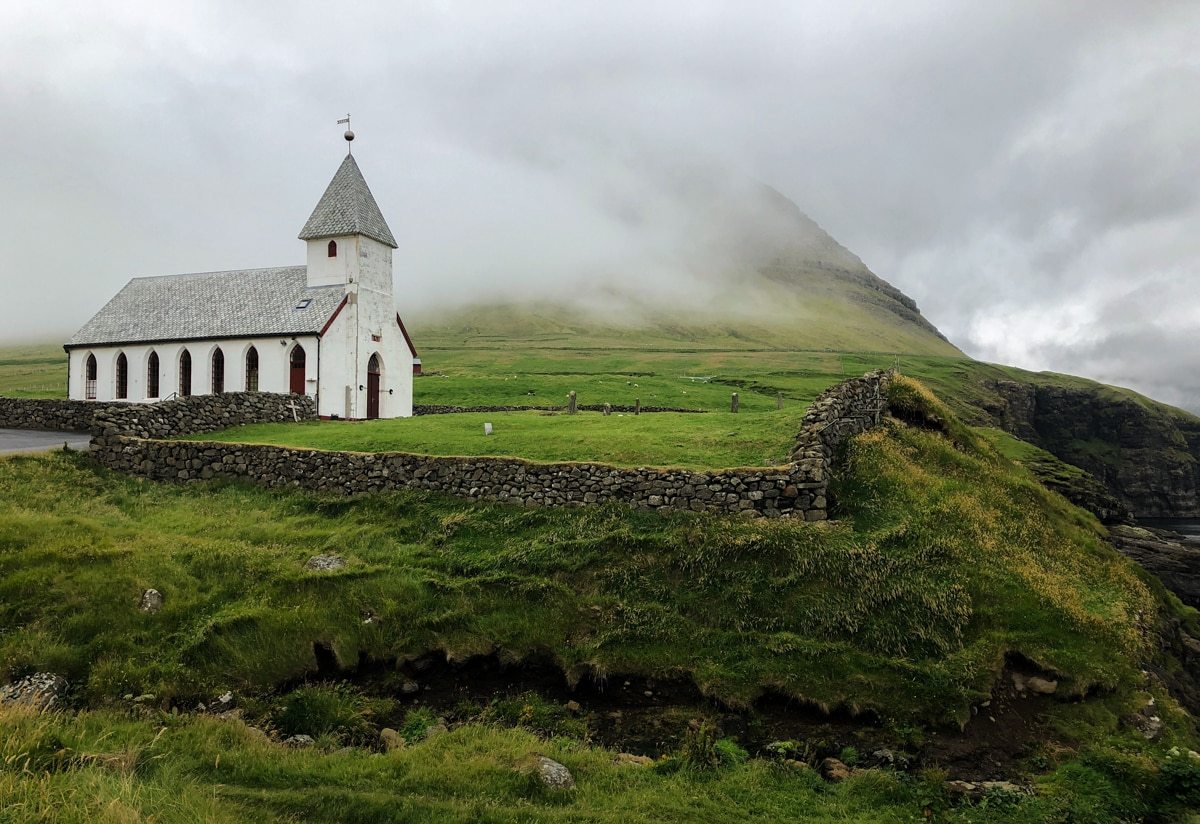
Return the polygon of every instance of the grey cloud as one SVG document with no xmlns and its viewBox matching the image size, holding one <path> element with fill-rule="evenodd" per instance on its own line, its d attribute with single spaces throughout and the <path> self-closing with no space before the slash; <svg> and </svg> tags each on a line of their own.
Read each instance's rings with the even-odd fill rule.
<svg viewBox="0 0 1200 824">
<path fill-rule="evenodd" d="M 1193 374 L 1200 251 L 1200 68 L 1191 54 L 1200 31 L 1200 6 L 1184 2 L 914 2 L 898 7 L 864 3 L 393 3 L 59 2 L 0 7 L 0 185 L 3 294 L 0 337 L 65 337 L 133 275 L 298 263 L 303 247 L 293 238 L 340 159 L 336 116 L 354 112 L 357 156 L 400 242 L 397 282 L 404 299 L 426 305 L 494 290 L 565 290 L 571 281 L 653 275 L 664 285 L 694 266 L 697 219 L 686 187 L 717 181 L 728 198 L 742 198 L 749 181 L 762 180 L 784 193 L 881 275 L 916 298 L 932 321 L 974 356 L 1118 381 L 1200 410 Z M 1125 311 L 1140 284 L 1173 283 L 1171 322 L 1155 318 L 1153 287 L 1138 312 Z"/>
</svg>

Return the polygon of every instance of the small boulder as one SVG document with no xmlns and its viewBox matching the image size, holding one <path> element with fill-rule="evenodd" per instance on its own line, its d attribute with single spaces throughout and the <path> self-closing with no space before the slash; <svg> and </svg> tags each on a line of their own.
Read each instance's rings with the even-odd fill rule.
<svg viewBox="0 0 1200 824">
<path fill-rule="evenodd" d="M 439 721 L 438 723 L 430 726 L 425 730 L 424 737 L 427 740 L 431 739 L 437 736 L 445 734 L 449 732 L 449 728 L 444 721 Z"/>
<path fill-rule="evenodd" d="M 33 674 L 12 683 L 0 687 L 0 704 L 15 704 L 27 706 L 40 711 L 47 710 L 60 703 L 69 688 L 66 679 L 55 674 L 42 672 Z"/>
<path fill-rule="evenodd" d="M 407 680 L 400 686 L 400 692 L 405 695 L 411 695 L 421 692 L 421 687 L 416 681 Z"/>
<path fill-rule="evenodd" d="M 226 691 L 211 702 L 208 707 L 209 711 L 213 713 L 219 714 L 227 712 L 233 709 L 235 704 L 234 697 L 231 691 Z"/>
<path fill-rule="evenodd" d="M 1028 678 L 1025 683 L 1028 690 L 1033 693 L 1045 695 L 1054 694 L 1057 690 L 1059 681 L 1046 679 L 1036 676 Z"/>
<path fill-rule="evenodd" d="M 582 706 L 576 700 L 569 700 L 565 705 L 565 709 L 573 714 L 577 715 L 582 713 Z"/>
<path fill-rule="evenodd" d="M 621 752 L 615 757 L 613 763 L 617 765 L 626 766 L 640 766 L 644 767 L 653 765 L 653 761 L 650 757 Z"/>
<path fill-rule="evenodd" d="M 315 739 L 309 735 L 301 734 L 297 734 L 284 739 L 282 743 L 286 746 L 297 748 L 305 748 L 315 745 Z"/>
<path fill-rule="evenodd" d="M 851 774 L 850 768 L 844 763 L 837 758 L 827 757 L 820 762 L 820 772 L 823 778 L 832 783 L 838 783 L 848 778 Z"/>
<path fill-rule="evenodd" d="M 391 728 L 383 728 L 379 734 L 379 747 L 385 752 L 402 749 L 407 746 L 406 740 L 395 730 Z"/>
<path fill-rule="evenodd" d="M 575 788 L 575 781 L 569 770 L 562 764 L 544 756 L 538 756 L 536 762 L 536 774 L 541 783 L 552 789 L 561 790 L 568 790 Z"/>
<path fill-rule="evenodd" d="M 345 559 L 337 555 L 331 554 L 319 554 L 311 557 L 305 564 L 305 568 L 312 571 L 330 571 L 344 569 L 347 565 Z"/>
<path fill-rule="evenodd" d="M 139 604 L 139 610 L 149 613 L 156 613 L 162 608 L 164 599 L 162 594 L 156 589 L 151 588 L 145 590 L 141 596 Z"/>
</svg>

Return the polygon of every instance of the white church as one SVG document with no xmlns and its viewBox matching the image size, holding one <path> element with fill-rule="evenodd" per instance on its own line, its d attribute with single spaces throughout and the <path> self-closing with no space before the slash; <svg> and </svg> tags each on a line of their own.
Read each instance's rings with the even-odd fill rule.
<svg viewBox="0 0 1200 824">
<path fill-rule="evenodd" d="M 286 267 L 134 278 L 64 345 L 69 357 L 68 390 L 70 399 L 150 403 L 176 397 L 226 392 L 269 392 L 306 394 L 316 399 L 319 416 L 358 419 L 405 417 L 412 414 L 413 376 L 420 372 L 420 359 L 394 305 L 391 252 L 398 246 L 352 154 L 348 153 L 299 235 L 307 244 L 307 265 Z"/>
</svg>

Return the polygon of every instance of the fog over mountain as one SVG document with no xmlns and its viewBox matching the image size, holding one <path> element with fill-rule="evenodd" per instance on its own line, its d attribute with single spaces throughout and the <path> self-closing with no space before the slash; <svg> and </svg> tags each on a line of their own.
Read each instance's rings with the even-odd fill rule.
<svg viewBox="0 0 1200 824">
<path fill-rule="evenodd" d="M 294 238 L 345 151 L 335 119 L 352 112 L 356 155 L 400 244 L 395 263 L 402 311 L 497 294 L 509 299 L 579 294 L 578 286 L 636 286 L 650 295 L 704 297 L 696 271 L 714 268 L 730 239 L 712 236 L 714 202 L 734 225 L 764 183 L 779 191 L 879 275 L 916 300 L 928 320 L 974 357 L 1088 375 L 1200 411 L 1200 56 L 1200 5 L 1192 2 L 630 3 L 492 3 L 56 2 L 0 4 L 0 252 L 0 339 L 60 339 L 88 318 L 131 276 L 300 263 L 304 246 Z"/>
</svg>

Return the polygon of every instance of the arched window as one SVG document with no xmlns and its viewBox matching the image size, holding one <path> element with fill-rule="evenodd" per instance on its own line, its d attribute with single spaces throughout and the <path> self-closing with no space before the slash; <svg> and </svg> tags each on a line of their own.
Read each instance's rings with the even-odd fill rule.
<svg viewBox="0 0 1200 824">
<path fill-rule="evenodd" d="M 120 353 L 117 358 L 115 372 L 115 399 L 127 399 L 128 395 L 128 363 L 125 353 Z"/>
<path fill-rule="evenodd" d="M 151 351 L 147 360 L 147 389 L 146 394 L 147 398 L 158 398 L 160 387 L 160 368 L 159 357 L 156 352 Z"/>
<path fill-rule="evenodd" d="M 94 400 L 97 398 L 97 362 L 94 354 L 89 353 L 85 362 L 85 399 Z"/>
<path fill-rule="evenodd" d="M 218 346 L 213 352 L 211 362 L 211 392 L 214 394 L 219 394 L 224 392 L 224 357 L 221 349 Z"/>
<path fill-rule="evenodd" d="M 298 343 L 291 351 L 289 362 L 290 371 L 289 380 L 289 391 L 294 394 L 305 394 L 306 360 L 305 350 Z"/>
<path fill-rule="evenodd" d="M 332 240 L 328 242 L 327 251 L 327 256 L 331 258 L 337 257 L 337 245 L 336 241 Z"/>
<path fill-rule="evenodd" d="M 179 387 L 178 394 L 185 397 L 192 395 L 192 360 L 189 351 L 184 348 L 179 360 Z"/>
<path fill-rule="evenodd" d="M 259 391 L 259 356 L 256 348 L 252 345 L 246 353 L 245 374 L 245 391 L 250 392 L 255 392 Z"/>
</svg>

